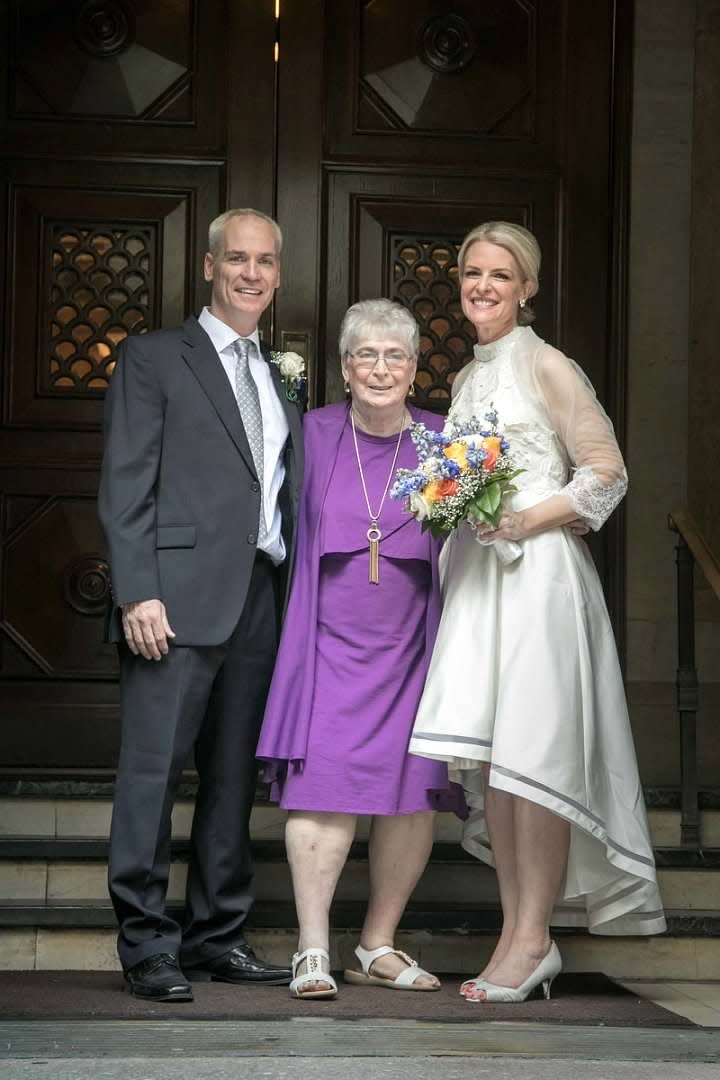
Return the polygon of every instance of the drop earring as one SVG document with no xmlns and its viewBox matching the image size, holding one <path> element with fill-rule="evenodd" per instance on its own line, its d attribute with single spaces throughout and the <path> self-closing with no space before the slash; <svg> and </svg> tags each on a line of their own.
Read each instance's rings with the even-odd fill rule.
<svg viewBox="0 0 720 1080">
<path fill-rule="evenodd" d="M 408 397 L 415 397 L 416 393 L 415 385 L 413 381 L 410 385 L 408 392 Z"/>
</svg>

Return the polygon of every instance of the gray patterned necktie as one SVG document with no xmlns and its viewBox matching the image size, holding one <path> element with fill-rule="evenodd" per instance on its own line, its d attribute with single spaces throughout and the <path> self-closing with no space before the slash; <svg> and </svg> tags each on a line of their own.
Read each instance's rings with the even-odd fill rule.
<svg viewBox="0 0 720 1080">
<path fill-rule="evenodd" d="M 250 350 L 255 348 L 254 342 L 241 337 L 234 342 L 234 350 L 236 355 L 235 376 L 235 391 L 239 409 L 261 487 L 261 507 L 258 530 L 258 542 L 261 543 L 267 536 L 263 506 L 264 480 L 264 449 L 263 424 L 258 389 L 249 367 Z"/>
</svg>

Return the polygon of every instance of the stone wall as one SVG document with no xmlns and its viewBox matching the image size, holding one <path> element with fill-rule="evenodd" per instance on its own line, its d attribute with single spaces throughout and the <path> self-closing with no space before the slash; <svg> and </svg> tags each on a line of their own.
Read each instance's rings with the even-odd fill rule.
<svg viewBox="0 0 720 1080">
<path fill-rule="evenodd" d="M 691 312 L 690 288 L 693 253 L 692 200 L 699 177 L 693 175 L 693 120 L 696 109 L 696 46 L 703 23 L 704 7 L 718 7 L 718 0 L 635 0 L 634 91 L 631 172 L 631 208 L 626 452 L 631 481 L 627 502 L 627 669 L 628 693 L 643 778 L 646 783 L 673 783 L 678 778 L 678 747 L 674 692 L 676 661 L 675 542 L 665 523 L 669 510 L 689 504 L 688 478 L 698 421 L 709 424 L 710 416 L 698 417 L 689 405 L 689 354 L 695 329 Z M 699 732 L 702 781 L 718 783 L 720 756 L 717 720 L 720 685 L 719 623 L 720 605 L 701 583 L 698 592 L 698 658 L 703 690 Z M 717 249 L 717 230 L 711 240 Z M 714 432 L 717 446 L 718 420 Z"/>
</svg>

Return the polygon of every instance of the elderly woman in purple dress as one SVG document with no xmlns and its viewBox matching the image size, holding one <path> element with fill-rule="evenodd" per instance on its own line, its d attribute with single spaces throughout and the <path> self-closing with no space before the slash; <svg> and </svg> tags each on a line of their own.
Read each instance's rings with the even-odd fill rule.
<svg viewBox="0 0 720 1080">
<path fill-rule="evenodd" d="M 373 816 L 369 842 L 369 901 L 353 968 L 344 973 L 345 981 L 399 989 L 430 991 L 440 989 L 438 980 L 393 946 L 397 925 L 428 860 L 432 844 L 433 810 L 453 807 L 445 764 L 408 755 L 407 748 L 439 619 L 437 544 L 389 494 L 397 467 L 415 467 L 417 459 L 408 428 L 416 420 L 440 430 L 442 418 L 407 405 L 416 369 L 420 332 L 408 310 L 384 299 L 355 303 L 346 314 L 340 333 L 341 364 L 350 400 L 310 412 L 305 419 L 306 470 L 293 586 L 257 755 L 268 763 L 266 778 L 275 780 L 273 792 L 287 812 L 286 842 L 299 924 L 299 944 L 292 962 L 291 994 L 301 998 L 334 997 L 338 990 L 329 968 L 329 912 L 335 889 L 353 840 L 358 815 Z"/>
</svg>

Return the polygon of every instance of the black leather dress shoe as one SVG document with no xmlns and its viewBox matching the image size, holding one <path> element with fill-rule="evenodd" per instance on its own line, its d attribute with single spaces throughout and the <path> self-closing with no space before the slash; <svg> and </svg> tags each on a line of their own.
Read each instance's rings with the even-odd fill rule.
<svg viewBox="0 0 720 1080">
<path fill-rule="evenodd" d="M 149 957 L 125 971 L 124 976 L 131 994 L 137 997 L 157 1001 L 193 1001 L 192 989 L 179 967 L 175 955 L 167 953 L 160 953 Z"/>
<path fill-rule="evenodd" d="M 242 942 L 226 953 L 209 961 L 202 962 L 195 966 L 186 965 L 185 969 L 191 981 L 219 981 L 233 983 L 260 983 L 264 985 L 288 985 L 292 977 L 290 968 L 269 964 L 258 959 L 249 944 Z"/>
</svg>

